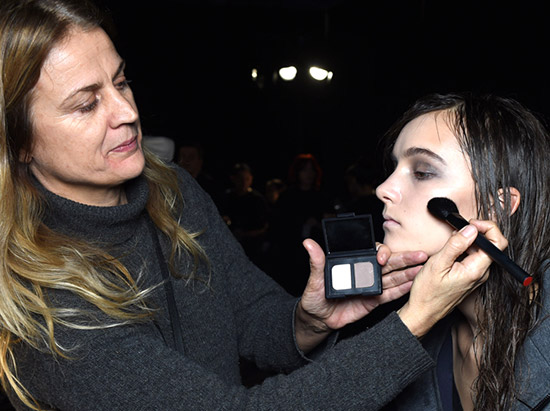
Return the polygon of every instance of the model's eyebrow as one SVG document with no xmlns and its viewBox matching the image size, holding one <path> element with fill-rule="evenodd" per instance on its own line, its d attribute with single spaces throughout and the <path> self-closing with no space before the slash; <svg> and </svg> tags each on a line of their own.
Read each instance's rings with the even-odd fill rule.
<svg viewBox="0 0 550 411">
<path fill-rule="evenodd" d="M 404 154 L 404 157 L 408 158 L 419 155 L 422 156 L 426 156 L 441 163 L 445 166 L 447 164 L 445 160 L 440 156 L 431 150 L 420 147 L 419 147 L 414 146 L 407 149 Z"/>
<path fill-rule="evenodd" d="M 94 91 L 102 87 L 100 83 L 94 83 L 75 90 L 70 93 L 62 102 L 62 106 L 66 105 L 71 99 L 79 93 L 84 92 Z M 123 59 L 114 74 L 111 81 L 113 81 L 125 70 L 126 63 Z"/>
</svg>

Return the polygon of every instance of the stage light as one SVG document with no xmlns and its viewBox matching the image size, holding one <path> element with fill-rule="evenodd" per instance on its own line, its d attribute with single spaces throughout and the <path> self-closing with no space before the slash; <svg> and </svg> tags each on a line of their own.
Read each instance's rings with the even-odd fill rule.
<svg viewBox="0 0 550 411">
<path fill-rule="evenodd" d="M 329 81 L 333 78 L 333 73 L 322 68 L 314 66 L 313 66 L 309 68 L 309 72 L 312 78 L 313 78 L 318 81 L 329 80 Z"/>
<path fill-rule="evenodd" d="M 258 77 L 258 70 L 255 68 L 253 68 L 251 72 L 251 76 L 253 80 L 256 80 Z"/>
<path fill-rule="evenodd" d="M 297 74 L 297 68 L 294 66 L 290 66 L 286 67 L 283 67 L 279 69 L 279 75 L 283 80 L 288 81 L 294 80 Z"/>
</svg>

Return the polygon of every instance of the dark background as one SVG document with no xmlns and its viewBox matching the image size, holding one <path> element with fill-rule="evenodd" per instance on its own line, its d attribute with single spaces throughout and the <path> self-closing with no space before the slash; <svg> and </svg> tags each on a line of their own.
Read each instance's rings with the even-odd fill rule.
<svg viewBox="0 0 550 411">
<path fill-rule="evenodd" d="M 105 0 L 104 4 L 111 10 L 118 32 L 116 43 L 120 53 L 127 61 L 127 70 L 140 110 L 145 134 L 169 136 L 177 142 L 187 139 L 199 139 L 206 148 L 206 165 L 212 174 L 223 178 L 229 165 L 237 161 L 249 162 L 255 174 L 255 186 L 261 190 L 266 178 L 285 177 L 290 160 L 299 152 L 311 152 L 317 156 L 324 171 L 324 183 L 329 188 L 339 188 L 345 166 L 364 155 L 378 168 L 381 154 L 377 145 L 378 138 L 414 99 L 425 93 L 470 90 L 486 91 L 514 97 L 545 118 L 550 113 L 547 53 L 550 35 L 543 2 L 409 0 L 387 1 L 350 0 L 298 0 L 274 1 L 200 0 L 134 2 Z M 331 82 L 318 83 L 304 76 L 311 63 L 333 70 L 334 76 Z M 273 74 L 279 67 L 291 64 L 298 66 L 298 77 L 293 83 L 273 82 Z M 252 68 L 258 68 L 260 77 L 255 83 L 250 76 Z"/>
</svg>

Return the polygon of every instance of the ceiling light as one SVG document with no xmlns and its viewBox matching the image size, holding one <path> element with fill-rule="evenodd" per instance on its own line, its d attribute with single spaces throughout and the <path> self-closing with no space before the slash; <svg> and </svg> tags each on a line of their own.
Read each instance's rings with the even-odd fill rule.
<svg viewBox="0 0 550 411">
<path fill-rule="evenodd" d="M 295 66 L 290 66 L 286 67 L 283 67 L 279 69 L 279 75 L 283 80 L 288 81 L 294 80 L 297 74 L 297 70 Z"/>
<path fill-rule="evenodd" d="M 332 78 L 333 74 L 333 73 L 322 68 L 314 66 L 311 66 L 309 70 L 310 75 L 316 80 L 318 81 L 322 81 L 326 79 L 330 80 Z"/>
</svg>

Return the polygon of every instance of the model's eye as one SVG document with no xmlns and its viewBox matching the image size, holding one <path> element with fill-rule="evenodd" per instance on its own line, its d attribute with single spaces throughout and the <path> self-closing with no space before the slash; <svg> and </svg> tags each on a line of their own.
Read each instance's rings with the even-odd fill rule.
<svg viewBox="0 0 550 411">
<path fill-rule="evenodd" d="M 433 177 L 433 174 L 431 173 L 419 171 L 415 171 L 414 174 L 415 178 L 418 180 L 425 180 L 430 178 Z"/>
<path fill-rule="evenodd" d="M 437 171 L 431 164 L 424 162 L 419 162 L 414 165 L 413 170 L 413 174 L 415 179 L 420 181 L 425 180 L 432 178 L 437 175 Z"/>
</svg>

